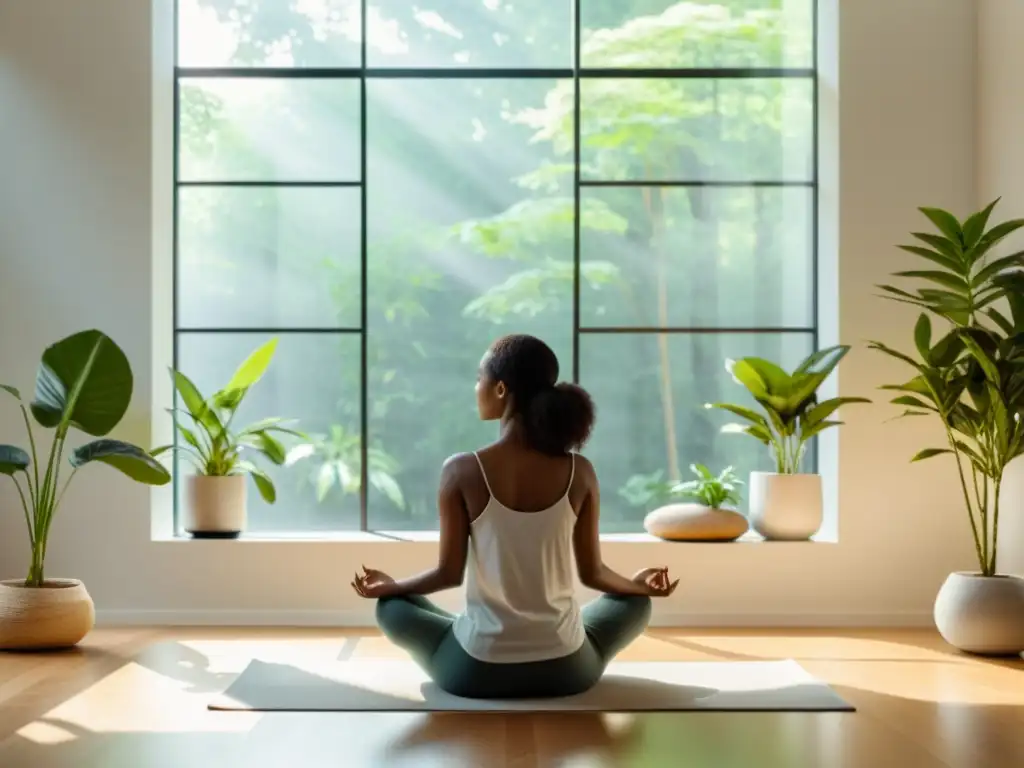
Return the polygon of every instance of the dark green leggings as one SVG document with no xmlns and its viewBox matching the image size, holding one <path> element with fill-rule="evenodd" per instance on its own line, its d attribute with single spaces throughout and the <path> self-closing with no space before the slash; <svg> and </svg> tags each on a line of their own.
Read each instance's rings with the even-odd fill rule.
<svg viewBox="0 0 1024 768">
<path fill-rule="evenodd" d="M 581 609 L 587 639 L 579 650 L 567 656 L 545 661 L 518 663 L 493 663 L 481 661 L 469 655 L 455 638 L 453 630 L 454 616 L 440 608 L 424 597 L 416 595 L 379 599 L 376 610 L 377 622 L 385 635 L 394 643 L 408 652 L 442 690 L 461 697 L 487 699 L 544 698 L 574 695 L 587 690 L 597 683 L 611 659 L 645 630 L 651 615 L 651 599 L 639 596 L 603 595 Z"/>
</svg>

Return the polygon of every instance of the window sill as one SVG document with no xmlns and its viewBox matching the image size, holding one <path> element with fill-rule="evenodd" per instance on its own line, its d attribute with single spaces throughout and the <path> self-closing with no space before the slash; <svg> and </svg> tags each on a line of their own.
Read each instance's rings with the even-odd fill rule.
<svg viewBox="0 0 1024 768">
<path fill-rule="evenodd" d="M 233 544 L 338 543 L 385 544 L 414 543 L 438 543 L 440 534 L 436 531 L 377 531 L 371 532 L 349 531 L 329 531 L 325 532 L 288 532 L 247 533 L 235 539 L 195 539 L 185 534 L 153 538 L 156 542 Z M 662 544 L 706 546 L 728 544 L 763 544 L 782 545 L 837 544 L 837 537 L 820 533 L 808 541 L 794 541 L 788 542 L 768 541 L 751 530 L 733 542 L 667 542 L 645 533 L 619 533 L 601 534 L 601 543 L 616 544 Z"/>
</svg>

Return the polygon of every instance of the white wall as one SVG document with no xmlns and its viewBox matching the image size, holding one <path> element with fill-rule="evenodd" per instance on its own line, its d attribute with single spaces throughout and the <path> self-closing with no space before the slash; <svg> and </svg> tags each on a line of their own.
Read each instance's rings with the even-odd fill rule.
<svg viewBox="0 0 1024 768">
<path fill-rule="evenodd" d="M 136 398 L 126 437 L 145 441 L 154 381 L 152 282 L 165 282 L 165 266 L 151 264 L 152 241 L 166 254 L 166 226 L 151 213 L 166 203 L 165 186 L 153 198 L 151 12 L 142 0 L 34 0 L 0 4 L 0 372 L 27 388 L 41 347 L 64 334 L 91 324 L 115 335 L 137 367 Z M 823 74 L 823 112 L 839 130 L 839 186 L 826 151 L 824 206 L 839 206 L 838 224 L 826 217 L 825 243 L 838 241 L 839 325 L 841 340 L 858 346 L 844 364 L 841 391 L 864 395 L 905 372 L 859 346 L 871 337 L 906 345 L 913 314 L 873 297 L 872 287 L 904 263 L 894 246 L 919 221 L 914 207 L 929 203 L 965 213 L 975 205 L 975 16 L 973 0 L 858 0 L 842 3 L 838 63 L 842 107 L 835 123 L 836 69 Z M 661 620 L 731 623 L 911 623 L 927 619 L 934 594 L 949 570 L 971 567 L 971 542 L 949 467 L 940 461 L 909 466 L 906 458 L 934 437 L 926 424 L 882 423 L 893 411 L 879 404 L 850 410 L 840 441 L 840 544 L 606 545 L 607 558 L 624 570 L 666 562 L 684 579 L 675 597 L 657 605 Z M 107 618 L 198 621 L 357 621 L 370 615 L 346 585 L 361 561 L 399 573 L 429 565 L 434 549 L 427 544 L 151 542 L 149 492 L 99 469 L 77 479 L 52 538 L 49 573 L 83 578 Z M 26 568 L 27 556 L 20 512 L 9 493 L 0 497 L 0 573 L 18 577 Z M 5 405 L 0 413 L 0 434 L 21 440 L 15 411 Z M 824 0 L 826 23 L 835 0 Z M 823 40 L 835 34 L 833 17 Z"/>
<path fill-rule="evenodd" d="M 1021 36 L 1024 32 L 1024 4 L 1015 0 L 980 0 L 978 12 L 978 94 L 977 185 L 980 203 L 1000 197 L 1004 218 L 1024 216 L 1024 91 L 1021 87 L 1021 75 L 1024 71 L 1024 49 L 1021 45 Z M 1000 542 L 998 553 L 1000 571 L 1024 573 L 1024 459 L 1019 459 L 1008 468 L 1001 507 Z M 1014 250 L 1024 249 L 1024 235 L 1017 235 L 1011 246 Z"/>
</svg>

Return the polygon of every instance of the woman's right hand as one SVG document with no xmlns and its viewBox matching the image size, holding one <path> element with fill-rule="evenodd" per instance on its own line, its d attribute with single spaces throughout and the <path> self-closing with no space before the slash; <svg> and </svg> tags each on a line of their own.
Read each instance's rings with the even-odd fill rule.
<svg viewBox="0 0 1024 768">
<path fill-rule="evenodd" d="M 651 597 L 666 597 L 672 594 L 680 580 L 670 581 L 667 567 L 659 567 L 657 568 L 646 568 L 639 571 L 631 578 L 633 582 L 643 586 L 646 590 L 646 594 Z"/>
</svg>

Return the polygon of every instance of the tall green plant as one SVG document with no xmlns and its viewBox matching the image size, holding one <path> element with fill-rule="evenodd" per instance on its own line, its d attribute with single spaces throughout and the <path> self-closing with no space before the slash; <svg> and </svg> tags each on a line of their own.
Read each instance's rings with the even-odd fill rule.
<svg viewBox="0 0 1024 768">
<path fill-rule="evenodd" d="M 769 447 L 777 472 L 781 474 L 798 474 L 808 441 L 823 430 L 843 424 L 828 418 L 843 404 L 871 402 L 862 397 L 840 397 L 818 402 L 817 391 L 849 350 L 849 346 L 840 345 L 814 352 L 790 374 L 774 363 L 754 357 L 726 361 L 726 366 L 736 382 L 745 387 L 762 410 L 763 414 L 742 405 L 712 402 L 704 407 L 726 410 L 744 419 L 748 423 L 726 425 L 722 431 L 748 434 Z"/>
<path fill-rule="evenodd" d="M 891 402 L 905 409 L 899 417 L 936 416 L 942 421 L 947 447 L 922 449 L 910 460 L 917 461 L 945 454 L 953 455 L 982 575 L 996 575 L 1002 479 L 1008 462 L 1024 453 L 1024 278 L 1017 270 L 1024 266 L 1024 251 L 991 259 L 992 251 L 1003 239 L 1024 226 L 1024 218 L 987 226 L 998 200 L 961 222 L 949 212 L 934 208 L 920 209 L 938 231 L 912 233 L 922 245 L 901 245 L 902 249 L 930 262 L 929 269 L 896 272 L 894 276 L 916 280 L 925 285 L 912 291 L 882 284 L 883 297 L 924 308 L 913 329 L 914 352 L 907 354 L 874 340 L 869 346 L 912 367 L 916 374 L 904 383 L 881 387 L 899 393 Z M 937 339 L 933 337 L 932 317 L 938 318 L 944 327 Z"/>
<path fill-rule="evenodd" d="M 171 409 L 176 417 L 176 428 L 184 444 L 164 446 L 154 451 L 154 455 L 173 450 L 179 451 L 190 461 L 199 474 L 208 476 L 251 475 L 264 501 L 272 504 L 276 499 L 276 489 L 270 477 L 255 464 L 245 458 L 246 452 L 251 451 L 262 455 L 275 465 L 284 465 L 288 452 L 275 435 L 285 434 L 306 437 L 288 426 L 286 420 L 274 417 L 264 419 L 235 430 L 234 423 L 239 408 L 248 392 L 264 375 L 276 351 L 277 341 L 276 337 L 259 347 L 239 366 L 226 386 L 207 399 L 183 372 L 172 370 L 171 375 L 184 408 Z"/>
<path fill-rule="evenodd" d="M 23 507 L 31 548 L 31 560 L 25 586 L 40 587 L 45 583 L 45 562 L 51 526 L 67 488 L 80 467 L 93 462 L 101 462 L 113 467 L 136 481 L 153 485 L 164 485 L 171 477 L 164 467 L 142 448 L 126 442 L 105 437 L 118 425 L 129 407 L 133 390 L 133 377 L 129 361 L 113 340 L 98 330 L 87 330 L 62 339 L 45 350 L 37 373 L 33 400 L 27 408 L 17 387 L 0 385 L 1 389 L 18 400 L 29 441 L 29 452 L 11 445 L 0 445 L 0 473 L 9 476 L 15 484 Z M 67 438 L 73 427 L 96 439 L 72 451 L 69 457 L 71 472 L 64 478 L 60 475 Z M 41 462 L 29 411 L 37 425 L 55 431 L 44 466 Z"/>
</svg>

